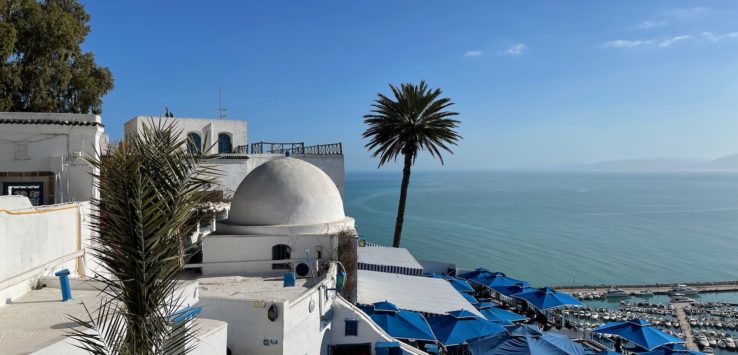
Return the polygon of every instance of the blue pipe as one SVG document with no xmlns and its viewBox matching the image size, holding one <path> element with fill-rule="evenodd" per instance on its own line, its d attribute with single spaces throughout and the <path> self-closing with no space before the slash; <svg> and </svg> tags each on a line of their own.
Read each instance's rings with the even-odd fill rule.
<svg viewBox="0 0 738 355">
<path fill-rule="evenodd" d="M 67 301 L 72 299 L 71 288 L 69 278 L 70 271 L 67 269 L 63 269 L 55 273 L 55 274 L 59 279 L 62 296 L 62 302 Z"/>
</svg>

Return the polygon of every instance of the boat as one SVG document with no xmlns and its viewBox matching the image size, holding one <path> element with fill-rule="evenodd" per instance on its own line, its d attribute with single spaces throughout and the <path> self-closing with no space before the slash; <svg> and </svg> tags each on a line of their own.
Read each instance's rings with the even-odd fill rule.
<svg viewBox="0 0 738 355">
<path fill-rule="evenodd" d="M 706 336 L 702 335 L 698 335 L 695 340 L 700 347 L 702 348 L 707 347 L 709 346 L 709 342 Z M 727 342 L 726 343 L 727 345 Z"/>
<path fill-rule="evenodd" d="M 648 289 L 638 291 L 635 295 L 637 296 L 644 297 L 649 297 L 654 295 L 654 293 L 652 290 Z"/>
<path fill-rule="evenodd" d="M 683 295 L 695 295 L 699 293 L 699 290 L 695 288 L 690 287 L 685 284 L 678 284 L 668 291 L 667 294 L 672 295 L 680 294 Z"/>
<path fill-rule="evenodd" d="M 617 288 L 611 287 L 605 294 L 606 297 L 629 297 L 631 294 L 628 292 Z"/>
<path fill-rule="evenodd" d="M 703 348 L 703 352 L 707 354 L 713 354 L 714 352 L 712 347 L 708 346 L 707 346 Z"/>
<path fill-rule="evenodd" d="M 692 303 L 696 302 L 694 299 L 687 297 L 682 294 L 675 294 L 671 296 L 671 302 L 678 303 Z"/>
<path fill-rule="evenodd" d="M 736 345 L 733 338 L 729 336 L 726 336 L 725 340 L 726 348 L 730 350 L 734 350 L 736 349 Z"/>
</svg>

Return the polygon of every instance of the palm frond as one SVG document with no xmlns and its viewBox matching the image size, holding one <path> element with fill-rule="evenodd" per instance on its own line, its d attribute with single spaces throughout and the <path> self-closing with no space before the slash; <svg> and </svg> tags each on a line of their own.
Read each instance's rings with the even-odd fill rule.
<svg viewBox="0 0 738 355">
<path fill-rule="evenodd" d="M 177 290 L 177 279 L 183 263 L 189 255 L 183 246 L 182 239 L 192 234 L 197 226 L 191 222 L 195 206 L 202 201 L 206 190 L 212 184 L 217 171 L 203 164 L 210 156 L 186 149 L 187 141 L 172 123 L 162 120 L 157 124 L 152 121 L 144 125 L 142 132 L 119 145 L 104 156 L 98 154 L 89 160 L 95 169 L 101 198 L 93 200 L 92 205 L 96 212 L 90 224 L 94 234 L 91 250 L 99 260 L 104 272 L 95 278 L 106 286 L 101 291 L 104 301 L 96 311 L 96 318 L 88 313 L 90 320 L 73 319 L 83 330 L 70 334 L 92 353 L 134 354 L 187 353 L 194 333 L 186 324 L 173 324 L 170 317 L 182 304 L 175 294 Z"/>
<path fill-rule="evenodd" d="M 442 152 L 454 153 L 449 146 L 456 145 L 462 137 L 456 132 L 460 121 L 450 118 L 459 114 L 455 112 L 445 111 L 454 103 L 448 98 L 441 98 L 442 93 L 440 89 L 430 89 L 424 80 L 417 85 L 406 83 L 399 86 L 389 85 L 394 97 L 390 98 L 380 93 L 373 104 L 370 113 L 364 116 L 364 120 L 368 127 L 363 134 L 363 138 L 369 139 L 365 146 L 372 153 L 372 157 L 379 157 L 379 167 L 390 161 L 395 161 L 399 155 L 410 155 L 413 163 L 420 151 L 427 151 L 444 163 Z"/>
</svg>

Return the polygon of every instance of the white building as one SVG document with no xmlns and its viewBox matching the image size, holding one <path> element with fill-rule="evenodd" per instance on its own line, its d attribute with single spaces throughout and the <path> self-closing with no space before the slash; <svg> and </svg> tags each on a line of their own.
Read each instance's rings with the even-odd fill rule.
<svg viewBox="0 0 738 355">
<path fill-rule="evenodd" d="M 228 322 L 228 349 L 236 354 L 347 354 L 358 351 L 376 354 L 375 344 L 394 340 L 362 312 L 339 296 L 336 288 L 340 278 L 337 273 L 344 268 L 338 262 L 338 240 L 341 231 L 354 232 L 354 218 L 345 216 L 341 196 L 332 180 L 320 169 L 299 159 L 279 158 L 265 163 L 254 169 L 242 182 L 234 195 L 229 218 L 218 223 L 215 233 L 203 239 L 203 263 L 188 266 L 202 268 L 203 277 L 198 278 L 204 317 Z M 285 281 L 287 271 L 296 274 L 294 286 Z M 422 354 L 419 350 L 403 344 L 397 344 L 412 354 Z"/>
<path fill-rule="evenodd" d="M 219 119 L 189 118 L 181 117 L 171 118 L 155 116 L 137 116 L 124 123 L 124 137 L 129 137 L 141 131 L 145 124 L 157 124 L 173 122 L 181 130 L 184 135 L 191 139 L 195 146 L 193 148 L 209 154 L 229 154 L 238 152 L 246 149 L 247 143 L 247 122 L 243 120 Z"/>
<path fill-rule="evenodd" d="M 341 143 L 307 146 L 303 142 L 289 143 L 281 143 L 259 142 L 248 144 L 248 138 L 247 122 L 243 120 L 196 118 L 172 117 L 136 116 L 124 124 L 124 137 L 128 137 L 141 131 L 144 124 L 151 122 L 158 124 L 162 120 L 173 122 L 195 145 L 190 149 L 205 149 L 208 154 L 217 154 L 217 159 L 212 161 L 221 172 L 219 179 L 219 186 L 215 189 L 222 191 L 226 198 L 231 198 L 239 185 L 246 175 L 260 165 L 268 161 L 283 157 L 287 154 L 315 165 L 326 173 L 332 180 L 341 194 L 343 194 L 344 180 L 344 160 Z"/>
<path fill-rule="evenodd" d="M 99 151 L 104 134 L 103 126 L 100 116 L 83 114 L 38 113 L 0 112 L 0 194 L 5 195 L 11 194 L 28 196 L 34 205 L 39 205 L 79 201 L 89 201 L 96 193 L 91 174 L 92 169 L 84 157 Z"/>
</svg>

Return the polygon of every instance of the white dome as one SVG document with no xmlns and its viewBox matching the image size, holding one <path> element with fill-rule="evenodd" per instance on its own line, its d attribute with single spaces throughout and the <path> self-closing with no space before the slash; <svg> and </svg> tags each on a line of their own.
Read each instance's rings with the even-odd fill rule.
<svg viewBox="0 0 738 355">
<path fill-rule="evenodd" d="M 259 166 L 248 174 L 240 184 L 233 197 L 227 223 L 231 225 L 250 226 L 298 225 L 310 225 L 337 222 L 346 219 L 340 194 L 332 179 L 320 169 L 311 164 L 301 160 L 287 157 L 270 161 Z"/>
</svg>

